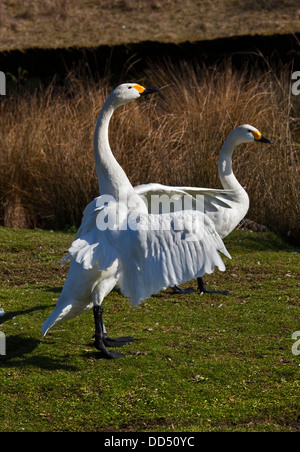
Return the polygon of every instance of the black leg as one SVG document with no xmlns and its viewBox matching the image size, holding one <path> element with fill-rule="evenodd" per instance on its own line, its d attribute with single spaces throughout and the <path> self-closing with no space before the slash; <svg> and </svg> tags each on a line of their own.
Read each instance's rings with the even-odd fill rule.
<svg viewBox="0 0 300 452">
<path fill-rule="evenodd" d="M 120 353 L 112 352 L 108 351 L 106 348 L 104 331 L 103 324 L 103 310 L 102 306 L 94 306 L 93 312 L 94 310 L 95 330 L 95 340 L 94 345 L 98 350 L 102 352 L 107 359 L 116 359 L 124 357 L 125 355 Z"/>
<path fill-rule="evenodd" d="M 212 290 L 206 289 L 206 286 L 202 278 L 197 278 L 198 286 L 198 290 L 201 294 L 205 293 L 214 294 L 228 295 L 229 293 L 228 291 Z"/>
</svg>

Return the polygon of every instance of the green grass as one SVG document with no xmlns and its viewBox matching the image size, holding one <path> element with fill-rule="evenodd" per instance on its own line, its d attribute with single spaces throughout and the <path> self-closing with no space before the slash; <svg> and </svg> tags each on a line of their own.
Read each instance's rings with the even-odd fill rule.
<svg viewBox="0 0 300 452">
<path fill-rule="evenodd" d="M 224 274 L 217 272 L 205 278 L 209 286 L 231 290 L 229 296 L 173 295 L 169 289 L 146 301 L 137 309 L 133 309 L 117 291 L 112 292 L 104 302 L 106 326 L 111 336 L 132 335 L 138 340 L 123 349 L 127 356 L 120 360 L 104 360 L 92 346 L 93 320 L 91 311 L 56 327 L 43 339 L 40 335 L 41 325 L 52 310 L 63 284 L 68 268 L 60 269 L 59 260 L 71 243 L 73 235 L 58 232 L 0 229 L 1 244 L 0 259 L 0 304 L 6 315 L 0 319 L 0 330 L 7 335 L 7 355 L 0 357 L 0 384 L 1 390 L 0 431 L 166 431 L 188 432 L 209 431 L 299 431 L 300 399 L 300 357 L 292 354 L 292 332 L 300 330 L 299 277 L 300 250 L 288 246 L 273 234 L 236 231 L 225 241 L 233 259 L 226 260 L 227 270 Z"/>
</svg>

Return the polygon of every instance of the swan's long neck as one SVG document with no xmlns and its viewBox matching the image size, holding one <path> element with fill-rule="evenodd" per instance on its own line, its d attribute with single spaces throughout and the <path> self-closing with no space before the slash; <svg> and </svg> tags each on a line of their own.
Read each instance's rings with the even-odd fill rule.
<svg viewBox="0 0 300 452">
<path fill-rule="evenodd" d="M 218 167 L 219 176 L 224 189 L 230 191 L 231 209 L 220 209 L 218 218 L 218 215 L 214 218 L 217 231 L 222 238 L 226 237 L 240 222 L 244 217 L 246 215 L 249 208 L 249 198 L 244 188 L 240 184 L 233 173 L 232 166 L 232 156 L 235 148 L 239 143 L 234 135 L 230 135 L 225 142 L 220 152 Z"/>
<path fill-rule="evenodd" d="M 233 136 L 229 136 L 225 142 L 220 152 L 218 166 L 218 170 L 220 179 L 224 189 L 227 190 L 237 190 L 237 191 L 241 190 L 245 192 L 244 188 L 240 184 L 236 178 L 233 172 L 232 165 L 232 158 L 234 150 L 237 145 L 236 141 Z"/>
<path fill-rule="evenodd" d="M 94 151 L 96 171 L 99 185 L 100 194 L 107 194 L 112 196 L 118 201 L 120 190 L 131 190 L 132 186 L 124 171 L 115 158 L 112 153 L 109 142 L 108 129 L 110 120 L 116 108 L 108 98 L 103 107 L 97 121 L 94 137 Z"/>
</svg>

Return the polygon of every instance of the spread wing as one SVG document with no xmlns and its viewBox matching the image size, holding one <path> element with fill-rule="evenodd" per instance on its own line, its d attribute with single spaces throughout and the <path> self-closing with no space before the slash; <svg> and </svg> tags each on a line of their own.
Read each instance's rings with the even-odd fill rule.
<svg viewBox="0 0 300 452">
<path fill-rule="evenodd" d="M 151 213 L 152 196 L 156 196 L 160 197 L 166 195 L 169 197 L 178 197 L 181 203 L 183 196 L 188 196 L 187 204 L 191 205 L 191 208 L 195 208 L 200 205 L 197 202 L 197 196 L 204 197 L 204 207 L 204 212 L 213 212 L 218 210 L 218 207 L 231 208 L 231 204 L 234 200 L 234 192 L 229 190 L 215 189 L 209 189 L 194 187 L 174 187 L 153 183 L 151 184 L 145 184 L 134 187 L 135 192 L 143 198 L 148 208 L 149 213 Z M 98 207 L 101 203 L 101 196 L 97 197 L 87 205 L 83 213 L 82 223 L 75 236 L 76 239 L 90 232 L 96 226 L 96 219 L 99 212 Z M 197 210 L 203 210 L 202 207 Z M 201 207 L 203 205 L 200 200 Z M 190 203 L 188 201 L 190 197 Z"/>
<path fill-rule="evenodd" d="M 176 197 L 181 198 L 187 197 L 185 201 L 189 202 L 189 196 L 193 209 L 200 205 L 202 206 L 204 201 L 204 212 L 216 212 L 219 207 L 227 208 L 231 208 L 231 202 L 234 201 L 234 191 L 219 189 L 211 189 L 195 187 L 175 187 L 153 183 L 151 184 L 145 184 L 134 187 L 135 192 L 144 198 L 148 206 L 149 213 L 151 210 L 151 206 L 155 200 L 153 197 L 161 197 L 164 195 L 176 199 Z M 204 199 L 201 201 L 201 196 Z"/>
<path fill-rule="evenodd" d="M 74 259 L 86 269 L 98 266 L 99 271 L 106 270 L 118 259 L 120 276 L 119 283 L 121 292 L 135 305 L 154 294 L 167 287 L 177 285 L 208 273 L 212 273 L 217 265 L 221 271 L 226 270 L 219 251 L 230 257 L 212 222 L 208 216 L 196 210 L 169 213 L 160 215 L 128 213 L 123 223 L 113 228 L 99 229 L 95 220 L 93 228 L 91 221 L 100 214 L 102 219 L 110 214 L 110 209 L 119 208 L 119 203 L 112 204 L 107 207 L 97 208 L 93 213 L 91 204 L 86 211 L 86 223 L 81 229 L 82 234 L 75 239 L 69 251 L 69 257 Z"/>
</svg>

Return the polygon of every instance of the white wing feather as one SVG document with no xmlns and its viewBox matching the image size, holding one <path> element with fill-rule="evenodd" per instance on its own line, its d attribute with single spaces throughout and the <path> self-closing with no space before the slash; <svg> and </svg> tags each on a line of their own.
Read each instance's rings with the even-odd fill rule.
<svg viewBox="0 0 300 452">
<path fill-rule="evenodd" d="M 179 187 L 163 185 L 156 183 L 152 183 L 150 184 L 145 184 L 134 187 L 135 192 L 146 199 L 149 207 L 149 213 L 151 210 L 151 196 L 155 195 L 158 196 L 166 195 L 170 196 L 178 195 L 182 197 L 189 196 L 195 201 L 197 196 L 204 196 L 204 212 L 213 212 L 217 211 L 219 207 L 227 208 L 231 209 L 231 202 L 234 201 L 235 194 L 234 190 L 215 189 L 211 189 L 195 187 Z M 193 207 L 197 204 L 193 203 Z"/>
<path fill-rule="evenodd" d="M 145 184 L 134 187 L 135 192 L 146 200 L 149 213 L 151 213 L 151 195 L 160 196 L 165 195 L 172 196 L 177 195 L 182 197 L 185 196 L 190 196 L 192 200 L 196 200 L 196 196 L 204 196 L 204 211 L 215 212 L 220 207 L 231 209 L 232 207 L 232 203 L 235 199 L 235 194 L 234 190 L 212 189 L 193 187 L 181 187 L 169 186 L 156 183 L 151 183 L 149 184 Z M 83 217 L 82 222 L 75 236 L 76 239 L 85 235 L 94 229 L 96 222 L 96 218 L 99 212 L 97 208 L 101 203 L 99 201 L 101 197 L 97 197 L 87 205 L 83 213 Z M 192 206 L 195 207 L 196 203 L 192 202 Z"/>
<path fill-rule="evenodd" d="M 184 211 L 158 215 L 139 214 L 139 223 L 135 223 L 136 228 L 125 227 L 123 223 L 120 228 L 113 230 L 99 230 L 94 224 L 94 228 L 81 229 L 86 233 L 74 241 L 69 251 L 69 259 L 71 257 L 85 269 L 90 269 L 97 265 L 99 271 L 105 271 L 117 259 L 119 263 L 119 283 L 121 292 L 135 305 L 154 294 L 167 287 L 177 285 L 208 273 L 212 273 L 216 265 L 221 271 L 225 271 L 225 266 L 220 256 L 219 251 L 230 257 L 211 220 L 204 214 L 198 211 Z M 93 212 L 91 206 L 86 210 L 87 226 L 90 222 L 100 210 Z M 125 220 L 128 222 L 130 214 Z"/>
</svg>

